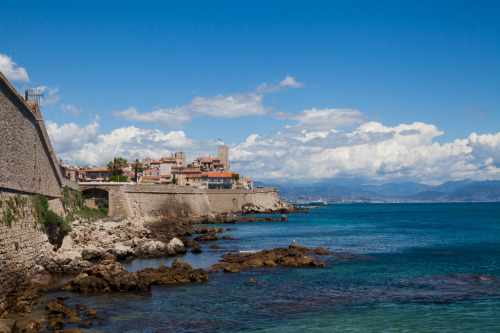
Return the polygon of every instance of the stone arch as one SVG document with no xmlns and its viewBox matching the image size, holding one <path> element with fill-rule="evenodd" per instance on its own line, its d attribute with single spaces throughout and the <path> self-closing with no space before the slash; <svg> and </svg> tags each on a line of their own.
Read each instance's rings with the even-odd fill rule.
<svg viewBox="0 0 500 333">
<path fill-rule="evenodd" d="M 87 207 L 92 208 L 98 208 L 98 204 L 96 199 L 105 199 L 106 203 L 106 208 L 109 208 L 109 190 L 107 189 L 96 187 L 87 187 L 80 190 L 82 193 L 85 199 L 85 203 Z"/>
</svg>

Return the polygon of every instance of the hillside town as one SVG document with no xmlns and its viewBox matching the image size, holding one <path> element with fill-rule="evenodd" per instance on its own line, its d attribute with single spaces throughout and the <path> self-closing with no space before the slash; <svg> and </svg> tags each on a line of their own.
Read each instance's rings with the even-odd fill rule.
<svg viewBox="0 0 500 333">
<path fill-rule="evenodd" d="M 167 157 L 162 157 L 158 160 L 151 159 L 147 157 L 137 161 L 135 168 L 133 162 L 125 163 L 118 174 L 122 176 L 123 181 L 147 185 L 165 185 L 211 189 L 250 189 L 254 187 L 251 179 L 245 178 L 230 170 L 229 149 L 226 145 L 219 145 L 217 157 L 212 157 L 200 156 L 190 163 L 186 163 L 186 152 L 177 152 Z M 63 165 L 63 161 L 59 161 L 59 166 L 64 177 L 77 183 L 88 182 L 108 182 L 115 173 L 109 166 L 90 167 L 70 166 Z M 136 173 L 134 169 L 138 169 L 136 180 Z"/>
</svg>

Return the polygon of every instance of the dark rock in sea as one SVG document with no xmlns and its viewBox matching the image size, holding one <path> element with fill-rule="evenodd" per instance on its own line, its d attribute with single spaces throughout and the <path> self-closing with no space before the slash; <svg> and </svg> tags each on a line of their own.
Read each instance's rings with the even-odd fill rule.
<svg viewBox="0 0 500 333">
<path fill-rule="evenodd" d="M 191 252 L 195 254 L 198 254 L 203 252 L 201 246 L 199 244 L 195 244 L 191 249 Z"/>
<path fill-rule="evenodd" d="M 16 321 L 15 319 L 0 319 L 0 332 L 13 332 L 15 327 Z"/>
<path fill-rule="evenodd" d="M 218 246 L 220 245 L 214 244 L 210 246 L 210 248 L 215 249 L 219 249 L 222 247 Z"/>
<path fill-rule="evenodd" d="M 281 221 L 288 221 L 288 218 L 284 213 L 281 217 Z"/>
<path fill-rule="evenodd" d="M 223 231 L 222 227 L 218 227 L 208 228 L 204 226 L 193 230 L 195 234 L 205 234 L 210 232 L 217 233 L 222 233 Z"/>
<path fill-rule="evenodd" d="M 79 323 L 83 321 L 83 319 L 77 316 L 72 316 L 74 317 L 71 317 L 68 319 L 68 323 Z"/>
<path fill-rule="evenodd" d="M 77 292 L 99 292 L 122 291 L 143 291 L 149 289 L 149 284 L 139 278 L 138 274 L 134 272 L 130 273 L 124 269 L 120 263 L 107 260 L 103 260 L 99 266 L 86 269 L 70 283 L 70 289 Z"/>
<path fill-rule="evenodd" d="M 277 219 L 275 219 L 271 217 L 264 217 L 266 218 L 258 219 L 257 222 L 274 222 L 279 220 Z"/>
<path fill-rule="evenodd" d="M 32 319 L 28 321 L 22 330 L 23 333 L 34 333 L 38 332 L 42 329 L 42 325 L 41 323 L 45 320 L 43 319 Z M 0 327 L 0 332 L 2 332 L 1 328 Z"/>
<path fill-rule="evenodd" d="M 58 330 L 62 329 L 65 325 L 66 323 L 62 316 L 52 316 L 48 318 L 48 322 L 46 326 L 49 329 L 54 330 Z"/>
<path fill-rule="evenodd" d="M 71 310 L 69 308 L 65 307 L 63 301 L 62 301 L 58 299 L 52 301 L 46 306 L 45 315 L 49 317 L 54 316 L 65 316 L 65 317 L 69 314 Z"/>
<path fill-rule="evenodd" d="M 255 253 L 229 253 L 222 256 L 222 263 L 213 265 L 210 271 L 217 271 L 222 269 L 225 272 L 237 272 L 242 269 L 252 267 L 273 266 L 304 267 L 326 267 L 323 262 L 318 263 L 317 259 L 305 256 L 304 254 L 316 253 L 320 255 L 329 254 L 329 252 L 320 247 L 316 249 L 312 249 L 299 246 L 295 244 L 291 244 L 289 248 L 279 248 L 272 250 L 266 250 Z"/>
<path fill-rule="evenodd" d="M 84 314 L 85 316 L 90 317 L 94 317 L 98 314 L 97 313 L 95 310 L 91 309 L 90 309 L 84 312 Z"/>
<path fill-rule="evenodd" d="M 226 228 L 227 231 L 232 231 L 232 228 Z"/>
<path fill-rule="evenodd" d="M 252 277 L 252 279 L 251 277 L 247 283 L 250 284 L 256 284 L 260 282 L 260 281 L 257 280 Z"/>
<path fill-rule="evenodd" d="M 123 291 L 144 291 L 148 290 L 152 284 L 169 284 L 195 282 L 203 282 L 208 280 L 208 273 L 202 269 L 193 269 L 189 264 L 181 262 L 177 257 L 173 262 L 171 266 L 160 265 L 157 269 L 147 268 L 140 271 L 131 273 L 125 270 L 119 262 L 103 261 L 100 265 L 85 270 L 72 281 L 64 288 L 79 292 L 100 292 Z"/>
<path fill-rule="evenodd" d="M 94 324 L 90 321 L 84 321 L 80 323 L 79 326 L 83 328 L 87 328 L 92 326 Z"/>
<path fill-rule="evenodd" d="M 163 285 L 180 283 L 199 282 L 203 282 L 208 280 L 208 273 L 204 270 L 200 268 L 194 269 L 188 264 L 183 262 L 178 258 L 176 258 L 170 267 L 160 265 L 157 269 L 149 268 L 144 269 L 138 272 L 138 274 L 142 280 L 149 281 L 150 285 L 153 284 Z"/>
<path fill-rule="evenodd" d="M 204 242 L 209 241 L 213 241 L 221 239 L 214 233 L 216 232 L 209 232 L 207 233 L 202 235 L 194 238 L 194 240 L 198 241 L 202 241 Z"/>
</svg>

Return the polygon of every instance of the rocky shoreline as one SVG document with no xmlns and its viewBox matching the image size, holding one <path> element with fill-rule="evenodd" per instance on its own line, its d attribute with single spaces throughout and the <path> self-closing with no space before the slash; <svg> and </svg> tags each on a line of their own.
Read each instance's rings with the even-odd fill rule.
<svg viewBox="0 0 500 333">
<path fill-rule="evenodd" d="M 118 261 L 129 260 L 137 258 L 162 258 L 186 253 L 189 249 L 192 253 L 202 253 L 200 244 L 221 239 L 232 239 L 227 235 L 220 235 L 224 230 L 220 227 L 194 226 L 198 224 L 221 224 L 225 223 L 287 221 L 286 213 L 302 213 L 308 211 L 285 204 L 272 211 L 262 211 L 258 206 L 248 205 L 245 209 L 246 216 L 237 216 L 233 214 L 212 214 L 208 216 L 188 216 L 168 221 L 148 218 L 115 220 L 111 219 L 99 220 L 91 223 L 83 220 L 72 222 L 72 231 L 65 237 L 59 247 L 46 242 L 42 252 L 38 273 L 18 289 L 17 293 L 9 296 L 9 305 L 0 318 L 0 332 L 37 332 L 43 327 L 53 330 L 61 330 L 66 323 L 78 323 L 82 327 L 88 327 L 98 317 L 85 315 L 86 319 L 82 319 L 78 309 L 54 310 L 64 306 L 64 299 L 57 299 L 46 305 L 45 318 L 38 318 L 27 321 L 22 319 L 36 307 L 45 306 L 36 302 L 36 298 L 42 293 L 51 291 L 64 290 L 80 293 L 93 292 L 147 292 L 152 285 L 163 285 L 179 283 L 194 283 L 207 281 L 210 273 L 220 270 L 227 272 L 237 272 L 249 267 L 272 266 L 291 266 L 322 267 L 324 263 L 318 263 L 317 259 L 304 256 L 315 251 L 292 244 L 288 249 L 268 250 L 252 254 L 237 254 L 229 253 L 223 256 L 221 264 L 216 264 L 208 271 L 196 269 L 176 258 L 170 267 L 162 265 L 157 268 L 148 268 L 132 273 L 125 270 Z M 282 214 L 279 218 L 267 217 L 259 219 L 248 214 Z M 61 277 L 73 279 L 64 283 Z M 210 248 L 219 248 L 218 244 L 213 244 Z M 326 254 L 317 249 L 316 254 Z"/>
</svg>

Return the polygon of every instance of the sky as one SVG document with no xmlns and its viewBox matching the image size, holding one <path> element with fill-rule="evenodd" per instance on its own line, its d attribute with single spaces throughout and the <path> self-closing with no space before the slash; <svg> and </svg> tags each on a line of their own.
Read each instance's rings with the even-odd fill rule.
<svg viewBox="0 0 500 333">
<path fill-rule="evenodd" d="M 22 94 L 26 88 L 41 88 L 44 94 L 41 109 L 56 155 L 67 165 L 103 165 L 118 156 L 128 159 L 168 156 L 177 151 L 185 151 L 190 161 L 197 156 L 216 156 L 218 143 L 230 146 L 231 170 L 253 179 L 275 184 L 341 183 L 372 184 L 414 182 L 436 185 L 448 181 L 467 179 L 483 180 L 500 179 L 500 1 L 435 1 L 122 1 L 45 1 L 2 2 L 0 13 L 0 70 Z"/>
</svg>

